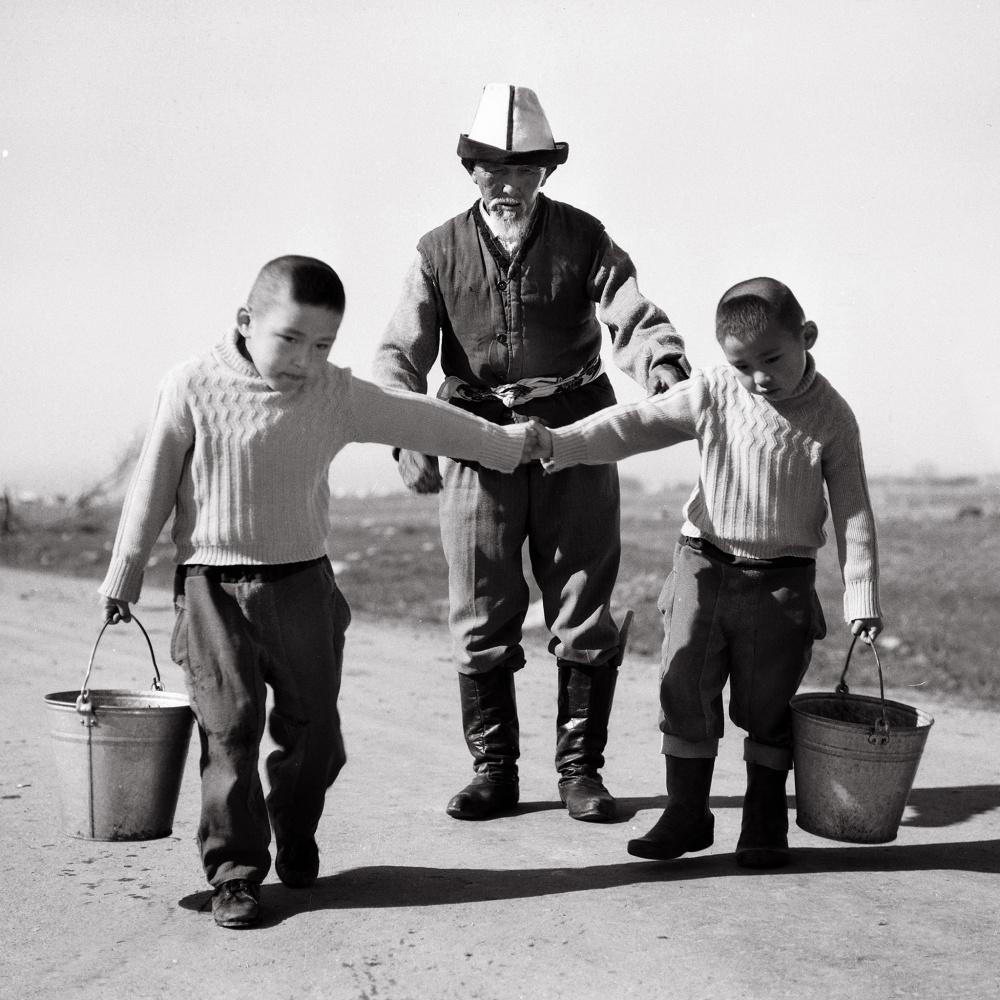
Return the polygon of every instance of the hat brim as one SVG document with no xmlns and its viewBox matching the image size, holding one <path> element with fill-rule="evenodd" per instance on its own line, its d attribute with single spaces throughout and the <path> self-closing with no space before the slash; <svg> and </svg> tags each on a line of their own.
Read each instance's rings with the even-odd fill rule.
<svg viewBox="0 0 1000 1000">
<path fill-rule="evenodd" d="M 553 167 L 566 162 L 568 155 L 568 143 L 555 143 L 553 149 L 545 149 L 522 151 L 507 150 L 470 139 L 467 134 L 461 134 L 457 150 L 458 155 L 463 161 L 467 160 L 474 161 L 478 160 L 513 165 L 527 165 Z"/>
</svg>

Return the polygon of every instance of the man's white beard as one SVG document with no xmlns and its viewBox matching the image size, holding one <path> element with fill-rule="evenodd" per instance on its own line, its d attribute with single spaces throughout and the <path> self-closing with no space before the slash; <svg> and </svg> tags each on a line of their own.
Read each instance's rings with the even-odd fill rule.
<svg viewBox="0 0 1000 1000">
<path fill-rule="evenodd" d="M 531 223 L 531 213 L 514 213 L 499 205 L 498 208 L 487 212 L 490 228 L 509 254 L 513 256 L 524 241 Z"/>
</svg>

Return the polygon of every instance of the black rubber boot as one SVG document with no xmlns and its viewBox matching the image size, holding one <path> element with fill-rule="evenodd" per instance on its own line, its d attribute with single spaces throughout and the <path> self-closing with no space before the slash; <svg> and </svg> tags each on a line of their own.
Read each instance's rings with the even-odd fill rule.
<svg viewBox="0 0 1000 1000">
<path fill-rule="evenodd" d="M 476 776 L 473 781 L 451 799 L 447 807 L 448 814 L 457 819 L 484 819 L 515 807 L 519 797 L 517 761 L 519 754 L 519 729 L 514 688 L 514 671 L 508 667 L 500 666 L 485 674 L 472 676 L 459 673 L 460 696 L 465 739 L 473 757 Z"/>
<path fill-rule="evenodd" d="M 741 831 L 736 850 L 736 862 L 743 867 L 759 869 L 779 868 L 789 863 L 790 858 L 787 835 L 788 831 L 788 817 L 786 793 L 787 770 L 777 770 L 757 763 L 747 762 L 747 788 L 744 800 Z"/>
<path fill-rule="evenodd" d="M 599 771 L 604 764 L 603 752 L 608 739 L 608 725 L 617 677 L 617 668 L 606 664 L 591 666 L 558 659 L 559 686 L 557 722 L 556 767 L 560 774 L 559 794 L 572 819 L 590 822 L 608 822 L 615 818 L 616 802 L 604 785 Z"/>
<path fill-rule="evenodd" d="M 715 758 L 684 758 L 666 755 L 666 769 L 667 805 L 659 820 L 644 836 L 629 841 L 627 847 L 628 854 L 638 857 L 656 860 L 671 860 L 687 853 L 706 849 L 714 843 L 714 817 L 708 806 Z"/>
</svg>

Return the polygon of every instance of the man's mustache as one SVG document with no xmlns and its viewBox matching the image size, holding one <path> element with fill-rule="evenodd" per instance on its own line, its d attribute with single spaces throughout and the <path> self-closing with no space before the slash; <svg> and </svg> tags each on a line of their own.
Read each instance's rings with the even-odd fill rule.
<svg viewBox="0 0 1000 1000">
<path fill-rule="evenodd" d="M 506 207 L 513 208 L 523 208 L 523 203 L 519 200 L 507 198 L 496 198 L 489 203 L 489 210 Z"/>
</svg>

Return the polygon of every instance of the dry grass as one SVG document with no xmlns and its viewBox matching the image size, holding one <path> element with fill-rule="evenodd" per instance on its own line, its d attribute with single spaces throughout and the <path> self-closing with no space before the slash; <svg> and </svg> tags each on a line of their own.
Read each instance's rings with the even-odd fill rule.
<svg viewBox="0 0 1000 1000">
<path fill-rule="evenodd" d="M 1000 479 L 941 481 L 880 481 L 872 486 L 879 531 L 882 567 L 882 596 L 887 626 L 881 645 L 888 683 L 948 693 L 1000 705 Z M 388 496 L 335 499 L 332 508 L 331 557 L 337 565 L 339 581 L 355 613 L 375 617 L 444 622 L 447 615 L 446 565 L 440 547 L 436 499 L 401 493 Z M 631 642 L 634 651 L 657 655 L 663 630 L 655 602 L 669 569 L 687 489 L 648 494 L 632 487 L 623 491 L 623 555 L 615 606 L 633 608 L 637 614 Z M 22 504 L 16 508 L 18 531 L 0 539 L 0 563 L 100 579 L 106 566 L 118 515 L 116 507 Z M 818 587 L 830 629 L 827 640 L 817 645 L 807 682 L 820 685 L 832 684 L 839 674 L 848 642 L 846 625 L 841 624 L 841 583 L 832 540 L 819 556 Z M 149 583 L 169 586 L 172 576 L 172 546 L 161 538 L 146 576 Z M 872 683 L 871 663 L 867 656 L 851 669 L 856 684 Z"/>
</svg>

